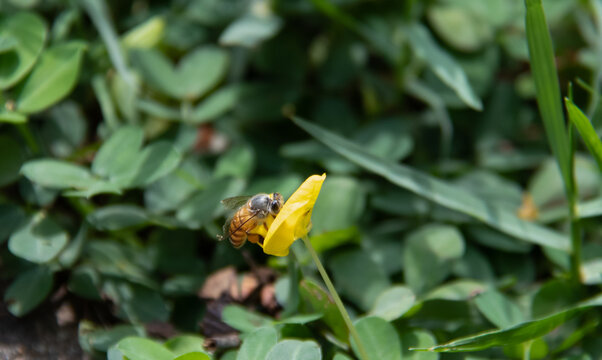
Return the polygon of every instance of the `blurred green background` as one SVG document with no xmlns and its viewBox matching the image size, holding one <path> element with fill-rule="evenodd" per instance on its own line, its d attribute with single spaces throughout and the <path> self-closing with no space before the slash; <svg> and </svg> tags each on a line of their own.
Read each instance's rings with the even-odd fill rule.
<svg viewBox="0 0 602 360">
<path fill-rule="evenodd" d="M 550 150 L 538 109 L 525 32 L 525 3 L 521 0 L 175 0 L 171 1 L 47 0 L 0 0 L 0 248 L 0 287 L 4 295 L 4 308 L 22 321 L 35 323 L 40 316 L 68 304 L 79 327 L 79 344 L 90 357 L 117 359 L 156 359 L 164 349 L 174 356 L 197 350 L 194 359 L 279 359 L 297 349 L 308 359 L 347 359 L 354 356 L 345 326 L 328 301 L 304 247 L 295 242 L 291 258 L 270 258 L 252 243 L 239 250 L 216 240 L 227 214 L 219 202 L 228 196 L 280 191 L 286 199 L 308 175 L 328 173 L 313 215 L 311 238 L 369 346 L 373 359 L 475 359 L 528 358 L 568 359 L 602 358 L 600 311 L 573 306 L 599 291 L 602 264 L 600 170 L 577 136 L 575 166 L 584 242 L 581 282 L 569 277 L 569 214 L 562 179 Z M 544 0 L 543 6 L 553 42 L 561 92 L 566 95 L 571 81 L 573 100 L 600 130 L 599 91 L 602 69 L 602 2 L 598 0 Z M 504 328 L 569 308 L 575 312 L 546 331 L 504 346 L 475 348 L 479 353 L 440 354 L 409 351 L 410 347 L 424 348 L 489 329 Z M 271 302 L 234 296 L 227 285 L 224 297 L 206 298 L 200 291 L 207 279 L 228 265 L 236 268 L 227 281 L 253 275 Z M 118 341 L 131 335 L 173 339 L 159 350 L 141 354 L 153 344 Z M 220 346 L 219 337 L 237 329 L 244 345 Z M 225 331 L 206 330 L 207 320 L 227 326 Z M 208 351 L 206 339 L 218 341 L 218 351 Z M 267 265 L 269 281 L 256 274 Z M 182 332 L 195 336 L 173 338 Z"/>
</svg>

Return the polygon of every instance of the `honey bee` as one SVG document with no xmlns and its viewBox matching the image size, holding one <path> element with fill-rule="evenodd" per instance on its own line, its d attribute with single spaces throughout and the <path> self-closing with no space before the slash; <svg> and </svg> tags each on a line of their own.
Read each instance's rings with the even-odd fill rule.
<svg viewBox="0 0 602 360">
<path fill-rule="evenodd" d="M 263 237 L 257 234 L 249 234 L 249 232 L 258 226 L 265 225 L 266 218 L 270 215 L 276 216 L 282 207 L 284 201 L 282 195 L 278 193 L 269 194 L 261 193 L 253 196 L 241 196 L 224 199 L 221 202 L 225 207 L 232 210 L 236 210 L 232 216 L 225 224 L 223 228 L 224 235 L 218 235 L 218 239 L 221 240 L 228 238 L 235 248 L 239 248 L 248 240 L 254 243 L 258 242 L 263 243 Z"/>
</svg>

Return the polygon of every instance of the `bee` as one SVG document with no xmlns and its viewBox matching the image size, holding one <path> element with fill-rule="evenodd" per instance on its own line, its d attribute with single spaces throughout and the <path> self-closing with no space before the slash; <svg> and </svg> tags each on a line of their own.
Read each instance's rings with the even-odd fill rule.
<svg viewBox="0 0 602 360">
<path fill-rule="evenodd" d="M 224 199 L 221 202 L 225 207 L 232 210 L 236 210 L 223 227 L 224 235 L 218 235 L 218 239 L 221 240 L 228 238 L 235 248 L 239 248 L 248 240 L 255 243 L 257 242 L 262 243 L 264 238 L 257 234 L 249 234 L 249 232 L 258 226 L 262 225 L 266 226 L 265 221 L 269 215 L 276 216 L 282 207 L 284 202 L 281 194 L 277 193 L 267 194 L 262 193 L 252 196 L 241 196 Z"/>
</svg>

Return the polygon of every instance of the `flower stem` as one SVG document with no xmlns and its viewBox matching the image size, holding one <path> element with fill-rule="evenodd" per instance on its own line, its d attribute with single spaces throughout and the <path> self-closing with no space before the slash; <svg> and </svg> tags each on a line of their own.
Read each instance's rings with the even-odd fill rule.
<svg viewBox="0 0 602 360">
<path fill-rule="evenodd" d="M 327 287 L 335 303 L 347 326 L 349 331 L 355 342 L 361 359 L 365 360 L 369 360 L 367 354 L 360 337 L 351 320 L 337 292 L 321 262 L 308 237 L 304 235 L 303 240 L 315 263 L 321 276 Z"/>
</svg>

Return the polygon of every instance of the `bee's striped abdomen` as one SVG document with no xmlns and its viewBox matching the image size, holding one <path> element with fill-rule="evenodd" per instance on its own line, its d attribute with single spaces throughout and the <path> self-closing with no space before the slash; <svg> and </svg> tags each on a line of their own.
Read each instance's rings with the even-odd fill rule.
<svg viewBox="0 0 602 360">
<path fill-rule="evenodd" d="M 244 208 L 243 208 L 234 215 L 231 221 L 229 231 L 229 235 L 230 241 L 234 247 L 238 248 L 243 245 L 247 238 L 247 232 L 253 229 L 256 225 L 256 221 L 251 213 Z"/>
</svg>

